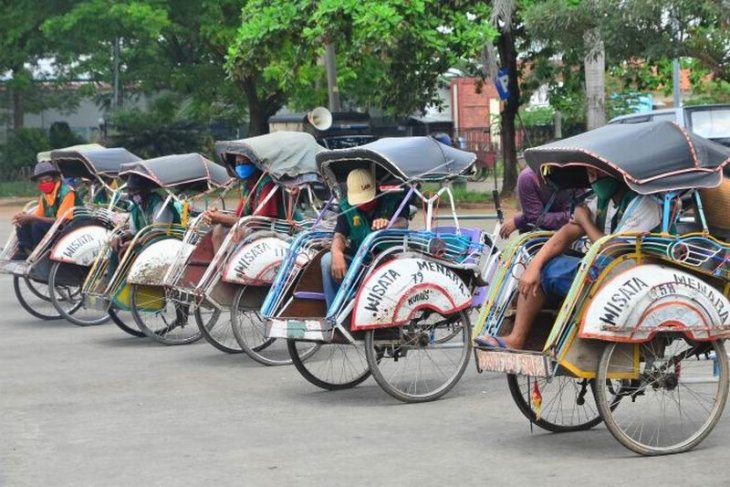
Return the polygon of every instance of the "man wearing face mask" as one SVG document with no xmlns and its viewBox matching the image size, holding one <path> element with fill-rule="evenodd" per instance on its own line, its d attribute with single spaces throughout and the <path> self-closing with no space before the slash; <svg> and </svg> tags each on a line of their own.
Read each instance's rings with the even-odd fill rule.
<svg viewBox="0 0 730 487">
<path fill-rule="evenodd" d="M 321 260 L 321 267 L 323 282 L 323 288 L 328 308 L 333 301 L 347 270 L 348 264 L 366 237 L 373 231 L 384 229 L 395 215 L 403 198 L 395 194 L 377 194 L 375 179 L 371 169 L 352 169 L 347 176 L 347 198 L 340 202 L 340 213 L 337 220 L 330 252 L 326 253 Z M 407 218 L 409 209 L 407 205 L 403 205 L 392 227 L 399 228 L 407 228 L 408 224 Z"/>
<path fill-rule="evenodd" d="M 163 208 L 164 198 L 152 190 L 155 185 L 151 181 L 136 174 L 131 174 L 127 181 L 127 192 L 131 205 L 128 231 L 112 243 L 114 249 L 121 252 L 125 250 L 133 238 L 141 229 L 154 223 L 179 223 L 179 216 L 170 201 Z"/>
<path fill-rule="evenodd" d="M 60 173 L 52 163 L 47 161 L 43 161 L 36 164 L 33 175 L 31 179 L 37 182 L 37 186 L 41 193 L 38 205 L 33 213 L 20 212 L 13 217 L 12 222 L 16 227 L 16 233 L 19 243 L 19 251 L 13 258 L 24 261 L 46 234 L 57 218 L 64 217 L 68 219 L 72 218 L 71 208 L 80 204 L 75 191 L 61 179 Z"/>
<path fill-rule="evenodd" d="M 504 337 L 482 336 L 475 340 L 479 345 L 490 348 L 522 349 L 535 320 L 548 298 L 562 301 L 567 294 L 577 274 L 581 261 L 580 257 L 564 255 L 579 238 L 586 236 L 593 242 L 608 234 L 624 232 L 650 232 L 661 225 L 661 207 L 652 197 L 639 195 L 633 192 L 621 181 L 593 168 L 587 168 L 588 179 L 595 194 L 595 199 L 577 207 L 571 220 L 547 241 L 527 266 L 519 282 L 519 292 L 514 327 L 510 334 Z M 598 260 L 590 270 L 591 275 L 596 278 L 609 262 L 606 258 Z"/>
<path fill-rule="evenodd" d="M 241 195 L 238 206 L 234 215 L 224 213 L 215 208 L 211 208 L 204 213 L 204 217 L 208 224 L 214 225 L 212 233 L 212 240 L 214 251 L 217 252 L 231 227 L 242 217 L 251 216 L 260 216 L 274 218 L 285 218 L 285 212 L 281 198 L 276 195 L 277 187 L 269 175 L 261 171 L 244 156 L 238 155 L 236 159 L 235 173 L 241 182 Z"/>
</svg>

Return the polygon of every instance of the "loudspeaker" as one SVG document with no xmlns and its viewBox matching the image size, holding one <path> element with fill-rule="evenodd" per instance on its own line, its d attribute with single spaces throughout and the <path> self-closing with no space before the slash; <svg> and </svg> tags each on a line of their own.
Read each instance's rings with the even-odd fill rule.
<svg viewBox="0 0 730 487">
<path fill-rule="evenodd" d="M 318 107 L 310 111 L 307 115 L 307 119 L 310 124 L 315 128 L 320 131 L 325 131 L 329 129 L 332 125 L 333 119 L 331 112 L 327 108 L 323 107 Z"/>
</svg>

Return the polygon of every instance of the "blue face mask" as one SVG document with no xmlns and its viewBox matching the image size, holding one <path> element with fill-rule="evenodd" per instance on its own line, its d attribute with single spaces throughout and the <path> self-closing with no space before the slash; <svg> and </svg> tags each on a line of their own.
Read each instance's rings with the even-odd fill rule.
<svg viewBox="0 0 730 487">
<path fill-rule="evenodd" d="M 252 164 L 243 164 L 235 166 L 235 171 L 237 175 L 240 179 L 248 179 L 256 171 L 256 167 Z"/>
</svg>

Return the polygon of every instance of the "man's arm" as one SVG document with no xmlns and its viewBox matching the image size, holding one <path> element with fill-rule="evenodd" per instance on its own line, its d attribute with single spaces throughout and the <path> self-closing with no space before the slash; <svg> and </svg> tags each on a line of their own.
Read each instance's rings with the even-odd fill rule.
<svg viewBox="0 0 730 487">
<path fill-rule="evenodd" d="M 345 251 L 347 244 L 347 239 L 342 233 L 335 233 L 333 239 L 331 247 L 332 263 L 331 274 L 337 280 L 342 280 L 347 270 L 347 265 L 345 257 Z"/>
</svg>

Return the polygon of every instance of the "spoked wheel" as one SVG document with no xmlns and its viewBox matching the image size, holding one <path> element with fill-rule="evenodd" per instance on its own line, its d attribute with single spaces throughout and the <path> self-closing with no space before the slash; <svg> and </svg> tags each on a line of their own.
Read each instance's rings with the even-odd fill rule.
<svg viewBox="0 0 730 487">
<path fill-rule="evenodd" d="M 203 336 L 190 315 L 190 306 L 168 299 L 165 295 L 164 289 L 156 286 L 145 286 L 133 284 L 130 293 L 130 309 L 135 322 L 146 336 L 162 344 L 169 345 L 180 345 L 189 344 L 197 341 Z"/>
<path fill-rule="evenodd" d="M 232 304 L 230 314 L 230 321 L 234 338 L 243 351 L 254 360 L 261 364 L 270 366 L 287 365 L 293 363 L 290 355 L 287 340 L 268 338 L 266 334 L 266 325 L 258 310 L 247 308 L 243 302 L 247 287 L 241 287 L 237 291 Z M 297 353 L 303 362 L 315 351 L 317 344 L 310 342 L 299 342 L 297 346 Z"/>
<path fill-rule="evenodd" d="M 49 293 L 52 302 L 61 316 L 70 322 L 79 326 L 90 326 L 103 324 L 111 318 L 105 310 L 89 308 L 85 307 L 81 288 L 88 269 L 76 265 L 54 262 L 49 273 Z M 59 271 L 67 275 L 59 279 Z"/>
<path fill-rule="evenodd" d="M 549 380 L 542 378 L 512 375 L 508 375 L 507 379 L 511 395 L 521 412 L 533 423 L 543 429 L 557 433 L 587 430 L 601 423 L 602 419 L 594 398 L 594 380 L 581 379 L 570 376 L 556 376 Z M 541 405 L 536 404 L 539 396 Z"/>
<path fill-rule="evenodd" d="M 661 333 L 649 342 L 639 345 L 638 358 L 636 348 L 610 342 L 605 348 L 599 364 L 597 384 L 606 384 L 596 390 L 597 404 L 608 429 L 622 445 L 642 455 L 657 455 L 684 452 L 698 445 L 714 428 L 722 414 L 728 394 L 728 359 L 723 342 L 700 343 L 692 341 L 680 334 Z M 620 407 L 612 410 L 612 390 L 622 399 Z M 625 376 L 620 379 L 609 379 L 609 374 L 614 377 Z"/>
<path fill-rule="evenodd" d="M 435 312 L 427 311 L 403 327 L 368 331 L 365 338 L 365 348 L 367 360 L 374 377 L 380 386 L 390 395 L 402 401 L 412 403 L 432 401 L 444 395 L 459 381 L 465 370 L 470 357 L 471 345 L 471 328 L 468 314 L 464 311 L 445 317 Z"/>
<path fill-rule="evenodd" d="M 367 379 L 371 373 L 361 344 L 326 343 L 321 344 L 312 351 L 311 343 L 292 340 L 287 340 L 288 348 L 293 364 L 306 380 L 318 387 L 328 390 L 341 390 L 355 387 Z M 302 346 L 304 352 L 311 354 L 305 361 L 302 357 Z"/>
<path fill-rule="evenodd" d="M 196 308 L 194 315 L 196 323 L 202 335 L 212 346 L 221 351 L 226 353 L 233 354 L 242 353 L 243 351 L 235 338 L 231 325 L 230 314 L 226 312 L 217 309 L 204 303 L 204 304 Z"/>
<path fill-rule="evenodd" d="M 123 331 L 128 334 L 134 337 L 141 338 L 146 336 L 136 325 L 131 315 L 112 306 L 109 308 L 107 312 L 113 323 Z M 132 323 L 131 325 L 127 323 Z"/>
<path fill-rule="evenodd" d="M 43 283 L 33 281 L 26 277 L 14 276 L 13 281 L 14 292 L 20 304 L 28 313 L 37 318 L 44 320 L 54 320 L 61 319 L 62 315 L 58 312 L 51 299 L 48 285 Z"/>
</svg>

